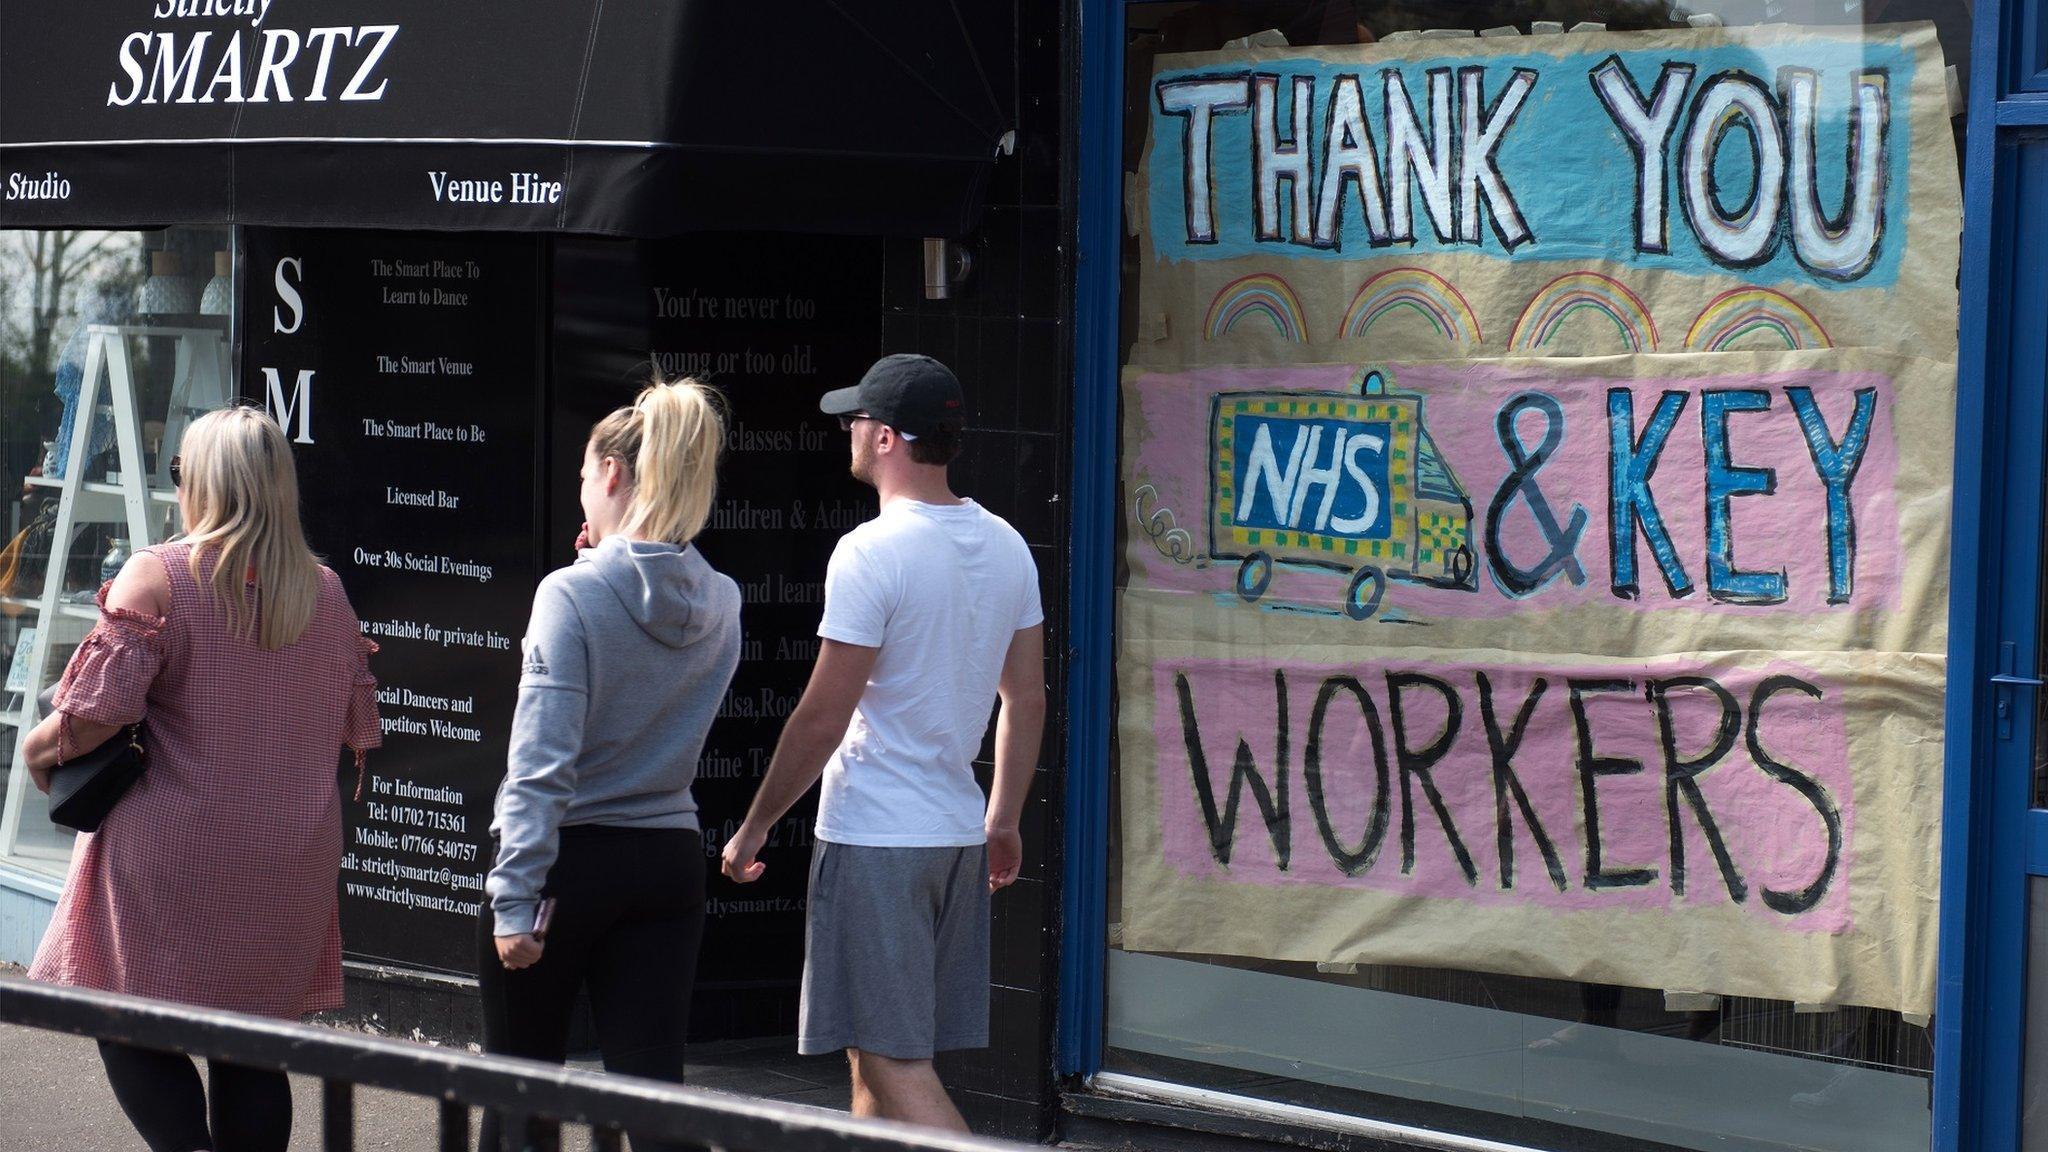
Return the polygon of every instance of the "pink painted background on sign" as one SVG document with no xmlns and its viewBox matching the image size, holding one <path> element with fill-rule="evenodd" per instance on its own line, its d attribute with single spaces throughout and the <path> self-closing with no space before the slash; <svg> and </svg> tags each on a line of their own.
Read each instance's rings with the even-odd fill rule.
<svg viewBox="0 0 2048 1152">
<path fill-rule="evenodd" d="M 1789 663 L 1739 669 L 1660 661 L 1632 667 L 1502 669 L 1464 663 L 1277 664 L 1263 660 L 1161 661 L 1154 666 L 1157 792 L 1165 861 L 1183 874 L 1247 884 L 1351 888 L 1492 906 L 1529 905 L 1563 910 L 1692 908 L 1728 904 L 1733 899 L 1692 806 L 1679 801 L 1686 892 L 1674 895 L 1659 724 L 1644 688 L 1650 679 L 1705 674 L 1734 695 L 1743 717 L 1730 752 L 1696 779 L 1747 892 L 1746 911 L 1793 931 L 1839 933 L 1850 928 L 1848 878 L 1856 839 L 1842 695 L 1837 687 Z M 1338 675 L 1355 677 L 1374 704 L 1384 734 L 1389 792 L 1385 835 L 1373 865 L 1348 877 L 1327 850 L 1309 803 L 1304 772 L 1312 715 L 1323 682 Z M 1451 685 L 1463 710 L 1452 745 L 1430 772 L 1477 871 L 1477 884 L 1469 883 L 1418 780 L 1411 783 L 1415 857 L 1412 873 L 1402 873 L 1402 790 L 1387 673 L 1423 672 Z M 1249 786 L 1242 791 L 1230 863 L 1217 862 L 1195 790 L 1175 678 L 1185 675 L 1218 813 L 1224 812 L 1240 740 L 1271 787 L 1279 762 L 1275 668 L 1285 674 L 1290 855 L 1285 871 Z M 1321 732 L 1320 764 L 1331 830 L 1353 852 L 1365 842 L 1377 786 L 1372 736 L 1355 695 L 1333 695 Z M 1510 793 L 1515 885 L 1501 886 L 1492 759 L 1476 679 L 1482 670 L 1491 684 L 1496 721 L 1504 738 L 1539 676 L 1548 682 L 1511 762 L 1562 864 L 1567 889 L 1559 892 Z M 1839 810 L 1843 845 L 1826 894 L 1808 911 L 1791 916 L 1766 907 L 1760 890 L 1799 891 L 1824 870 L 1828 840 L 1822 816 L 1804 796 L 1759 768 L 1744 738 L 1757 685 L 1783 674 L 1819 687 L 1822 699 L 1791 691 L 1770 696 L 1758 711 L 1757 740 L 1766 756 L 1820 783 Z M 1595 783 L 1604 869 L 1654 868 L 1656 878 L 1642 887 L 1588 890 L 1584 803 L 1568 678 L 1630 679 L 1630 690 L 1584 697 L 1594 756 L 1639 760 L 1641 772 L 1599 777 Z M 1704 688 L 1669 691 L 1675 749 L 1682 760 L 1711 750 L 1723 708 Z M 1446 726 L 1449 710 L 1438 693 L 1423 687 L 1403 693 L 1409 747 L 1425 749 Z"/>
<path fill-rule="evenodd" d="M 1892 381 L 1882 373 L 1810 370 L 1649 378 L 1635 384 L 1632 441 L 1640 438 L 1663 391 L 1685 392 L 1687 401 L 1649 483 L 1693 592 L 1682 599 L 1670 594 L 1640 531 L 1635 537 L 1639 594 L 1630 601 L 1610 591 L 1608 390 L 1628 381 L 1574 375 L 1566 362 L 1513 362 L 1391 365 L 1389 390 L 1424 396 L 1424 424 L 1473 503 L 1471 538 L 1478 568 L 1476 592 L 1394 583 L 1384 602 L 1411 617 L 1493 618 L 1548 607 L 1610 603 L 1647 611 L 1675 606 L 1723 612 L 1846 611 L 1896 605 L 1903 568 L 1895 488 L 1898 471 Z M 1126 465 L 1126 498 L 1148 483 L 1158 492 L 1155 504 L 1192 535 L 1197 555 L 1209 553 L 1209 402 L 1217 392 L 1272 390 L 1350 394 L 1356 369 L 1341 365 L 1273 368 L 1218 367 L 1142 375 L 1126 393 L 1147 434 Z M 1489 576 L 1484 531 L 1486 512 L 1512 467 L 1495 431 L 1496 414 L 1511 397 L 1523 391 L 1543 391 L 1557 400 L 1566 418 L 1562 443 L 1535 479 L 1561 525 L 1579 505 L 1589 517 L 1576 551 L 1586 580 L 1575 586 L 1562 576 L 1523 599 L 1510 598 Z M 1701 392 L 1708 389 L 1762 389 L 1771 400 L 1768 411 L 1732 413 L 1728 419 L 1731 464 L 1776 469 L 1776 492 L 1732 499 L 1733 563 L 1740 569 L 1786 572 L 1786 600 L 1773 606 L 1718 604 L 1709 598 Z M 1826 493 L 1784 389 L 1794 386 L 1809 388 L 1837 443 L 1849 427 L 1857 389 L 1877 390 L 1869 443 L 1850 489 L 1856 543 L 1853 594 L 1847 605 L 1829 605 Z M 1221 560 L 1206 569 L 1172 562 L 1132 532 L 1133 586 L 1210 593 L 1228 592 L 1235 561 Z M 1504 504 L 1501 539 L 1509 558 L 1531 567 L 1549 550 L 1523 499 Z M 1331 605 L 1341 602 L 1344 575 L 1292 571 L 1276 579 L 1271 595 Z M 1523 413 L 1520 441 L 1533 451 L 1543 439 L 1541 418 Z"/>
</svg>

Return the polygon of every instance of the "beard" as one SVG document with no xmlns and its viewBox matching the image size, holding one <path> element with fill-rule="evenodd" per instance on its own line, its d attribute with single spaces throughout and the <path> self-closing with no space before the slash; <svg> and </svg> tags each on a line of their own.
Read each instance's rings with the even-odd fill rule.
<svg viewBox="0 0 2048 1152">
<path fill-rule="evenodd" d="M 854 479 L 872 486 L 873 446 L 871 442 L 855 439 L 852 448 L 852 456 L 849 470 Z"/>
</svg>

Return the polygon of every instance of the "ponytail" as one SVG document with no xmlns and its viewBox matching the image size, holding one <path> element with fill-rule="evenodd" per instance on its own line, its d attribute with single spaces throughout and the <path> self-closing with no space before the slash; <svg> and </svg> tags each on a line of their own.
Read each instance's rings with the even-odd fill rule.
<svg viewBox="0 0 2048 1152">
<path fill-rule="evenodd" d="M 654 383 L 642 391 L 633 405 L 616 410 L 594 426 L 590 441 L 598 457 L 611 456 L 631 465 L 634 487 L 621 532 L 637 538 L 685 545 L 701 532 L 708 521 L 716 490 L 716 472 L 724 442 L 724 422 L 719 394 L 691 378 L 663 382 L 657 371 Z"/>
</svg>

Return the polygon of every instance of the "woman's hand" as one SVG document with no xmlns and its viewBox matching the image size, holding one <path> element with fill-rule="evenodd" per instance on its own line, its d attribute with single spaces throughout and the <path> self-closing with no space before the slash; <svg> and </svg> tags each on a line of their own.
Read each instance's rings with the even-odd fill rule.
<svg viewBox="0 0 2048 1152">
<path fill-rule="evenodd" d="M 579 551 L 592 547 L 590 536 L 589 524 L 585 521 L 581 525 L 573 547 Z"/>
<path fill-rule="evenodd" d="M 540 939 L 530 933 L 495 936 L 495 945 L 502 966 L 508 970 L 519 970 L 537 963 L 542 957 L 544 946 Z"/>
</svg>

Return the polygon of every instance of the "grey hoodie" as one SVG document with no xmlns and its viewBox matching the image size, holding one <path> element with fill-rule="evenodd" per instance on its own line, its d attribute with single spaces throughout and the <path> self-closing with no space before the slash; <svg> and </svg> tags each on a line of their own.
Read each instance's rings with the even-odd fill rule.
<svg viewBox="0 0 2048 1152">
<path fill-rule="evenodd" d="M 499 935 L 531 931 L 543 883 L 557 856 L 559 827 L 582 824 L 698 829 L 692 786 L 703 744 L 737 665 L 741 640 L 739 591 L 734 581 L 712 569 L 697 550 L 612 536 L 540 582 L 523 646 L 523 665 L 510 743 L 508 773 L 498 793 L 492 831 L 499 839 L 497 858 L 486 884 Z"/>
</svg>

